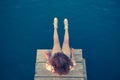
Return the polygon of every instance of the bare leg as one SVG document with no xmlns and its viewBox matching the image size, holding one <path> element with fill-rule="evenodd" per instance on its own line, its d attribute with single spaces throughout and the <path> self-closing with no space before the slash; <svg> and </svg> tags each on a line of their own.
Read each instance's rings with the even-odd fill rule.
<svg viewBox="0 0 120 80">
<path fill-rule="evenodd" d="M 54 33 L 53 38 L 54 42 L 52 52 L 53 54 L 57 52 L 60 52 L 61 51 L 59 39 L 57 31 L 57 29 L 58 25 L 57 27 L 58 19 L 56 18 L 54 18 Z"/>
<path fill-rule="evenodd" d="M 69 40 L 68 25 L 68 20 L 66 19 L 64 19 L 64 23 L 65 27 L 64 29 L 65 29 L 64 42 L 63 40 L 62 51 L 65 53 L 70 53 Z"/>
</svg>

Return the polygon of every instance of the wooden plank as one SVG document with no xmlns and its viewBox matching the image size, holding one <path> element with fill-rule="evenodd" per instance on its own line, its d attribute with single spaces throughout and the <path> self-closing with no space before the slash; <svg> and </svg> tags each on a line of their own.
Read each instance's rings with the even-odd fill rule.
<svg viewBox="0 0 120 80">
<path fill-rule="evenodd" d="M 47 69 L 46 71 L 45 64 L 46 63 L 37 63 L 36 65 L 36 69 L 35 74 L 36 72 L 35 76 L 57 76 L 55 74 L 51 74 L 51 71 L 50 73 Z M 84 70 L 83 72 L 84 68 L 83 70 L 83 64 L 81 63 L 77 63 L 75 69 L 72 71 L 67 75 L 62 75 L 65 76 L 74 77 L 78 77 L 79 76 L 80 77 L 84 77 Z M 77 74 L 76 75 L 76 73 L 77 73 Z"/>
<path fill-rule="evenodd" d="M 37 51 L 36 62 L 46 62 L 46 60 L 44 54 L 44 53 L 47 49 L 42 50 L 44 49 L 40 50 L 42 49 L 38 49 Z M 82 50 L 80 49 L 75 49 L 75 55 L 74 53 L 75 59 L 76 62 L 81 62 L 82 60 Z M 52 51 L 50 49 L 47 50 Z"/>
<path fill-rule="evenodd" d="M 75 49 L 75 55 L 74 53 L 75 59 L 76 63 L 77 61 L 75 69 L 72 71 L 67 75 L 61 75 L 63 76 L 56 75 L 52 73 L 45 69 L 46 65 L 45 67 L 46 60 L 44 56 L 44 52 L 47 50 L 51 51 L 51 49 L 41 49 L 43 50 L 39 49 L 37 51 L 36 60 L 35 75 L 34 80 L 87 80 L 86 69 L 85 61 L 82 57 L 82 49 Z"/>
<path fill-rule="evenodd" d="M 35 79 L 33 80 L 84 80 L 84 78 L 47 78 L 35 77 Z"/>
<path fill-rule="evenodd" d="M 85 59 L 83 59 L 83 67 L 84 73 L 83 71 L 85 78 L 85 80 L 87 80 L 87 74 L 86 70 L 86 66 L 85 62 L 86 64 Z"/>
</svg>

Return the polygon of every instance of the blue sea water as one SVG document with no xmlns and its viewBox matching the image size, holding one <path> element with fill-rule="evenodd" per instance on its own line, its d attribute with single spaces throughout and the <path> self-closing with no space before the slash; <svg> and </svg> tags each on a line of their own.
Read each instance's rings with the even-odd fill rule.
<svg viewBox="0 0 120 80">
<path fill-rule="evenodd" d="M 63 40 L 64 32 L 64 27 L 63 22 L 64 18 L 68 18 L 69 22 L 69 24 L 70 46 L 76 49 L 80 48 L 83 49 L 83 57 L 86 59 L 87 71 L 88 80 L 120 80 L 120 1 L 118 0 L 1 0 L 0 3 L 0 42 L 0 80 L 33 80 L 34 78 L 35 65 L 36 55 L 36 50 L 39 49 L 51 49 L 53 44 L 53 19 L 54 17 L 58 17 L 59 21 L 59 26 L 58 31 L 60 40 L 60 44 L 62 44 Z"/>
</svg>

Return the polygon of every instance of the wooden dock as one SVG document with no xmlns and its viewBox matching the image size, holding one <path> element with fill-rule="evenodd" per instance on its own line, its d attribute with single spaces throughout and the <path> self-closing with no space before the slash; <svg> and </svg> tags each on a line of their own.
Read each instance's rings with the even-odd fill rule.
<svg viewBox="0 0 120 80">
<path fill-rule="evenodd" d="M 86 69 L 86 65 L 85 60 L 82 56 L 82 49 L 75 49 L 75 55 L 74 53 L 76 64 L 76 66 L 74 70 L 72 71 L 67 75 L 58 76 L 54 74 L 53 74 L 47 70 L 46 69 L 45 65 L 46 61 L 45 57 L 44 56 L 44 52 L 49 49 L 38 49 L 37 51 L 36 60 L 35 69 L 35 73 L 34 80 L 87 80 Z M 49 50 L 51 51 L 50 48 Z"/>
</svg>

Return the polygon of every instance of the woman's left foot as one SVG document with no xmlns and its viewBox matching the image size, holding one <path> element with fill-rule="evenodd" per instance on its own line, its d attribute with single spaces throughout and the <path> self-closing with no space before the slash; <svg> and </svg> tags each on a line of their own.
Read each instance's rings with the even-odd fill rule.
<svg viewBox="0 0 120 80">
<path fill-rule="evenodd" d="M 68 29 L 68 19 L 66 17 L 64 20 L 64 29 Z"/>
</svg>

